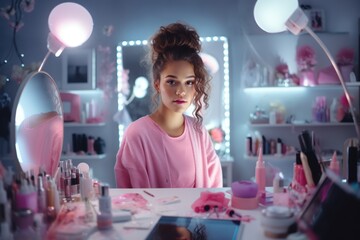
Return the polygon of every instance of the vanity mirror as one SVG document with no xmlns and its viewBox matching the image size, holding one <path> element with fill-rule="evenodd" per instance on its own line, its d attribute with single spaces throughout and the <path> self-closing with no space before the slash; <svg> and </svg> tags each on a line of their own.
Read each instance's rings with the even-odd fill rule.
<svg viewBox="0 0 360 240">
<path fill-rule="evenodd" d="M 230 142 L 229 129 L 230 125 L 229 102 L 229 75 L 228 52 L 228 43 L 226 37 L 206 37 L 201 39 L 202 43 L 202 50 L 201 55 L 206 66 L 212 78 L 211 83 L 211 90 L 209 103 L 209 107 L 204 113 L 204 125 L 209 129 L 215 129 L 220 130 L 223 134 L 222 139 L 218 142 L 214 141 L 219 154 L 222 155 L 230 155 Z M 119 124 L 119 136 L 121 141 L 124 129 L 130 121 L 133 121 L 151 112 L 151 105 L 152 89 L 149 87 L 146 94 L 143 98 L 134 98 L 131 102 L 127 101 L 135 85 L 135 80 L 139 77 L 147 77 L 150 86 L 151 80 L 148 69 L 144 61 L 147 53 L 147 41 L 139 41 L 125 41 L 119 44 L 117 51 L 118 98 L 118 111 L 122 114 L 117 114 L 117 120 Z M 191 115 L 191 109 L 189 109 L 187 114 Z"/>
<path fill-rule="evenodd" d="M 24 172 L 33 170 L 36 175 L 40 167 L 53 177 L 56 171 L 62 150 L 63 138 L 63 115 L 60 96 L 56 83 L 49 74 L 40 71 L 31 73 L 23 80 L 18 90 L 13 106 L 11 123 L 11 145 L 15 146 L 16 154 L 16 163 L 18 172 L 22 171 Z"/>
</svg>

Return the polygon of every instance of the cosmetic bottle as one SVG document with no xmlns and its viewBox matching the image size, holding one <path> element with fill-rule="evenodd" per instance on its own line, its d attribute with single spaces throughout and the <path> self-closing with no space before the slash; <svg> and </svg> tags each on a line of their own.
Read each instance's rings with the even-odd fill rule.
<svg viewBox="0 0 360 240">
<path fill-rule="evenodd" d="M 248 135 L 246 138 L 246 152 L 247 156 L 251 156 L 253 155 L 252 152 L 252 137 Z"/>
<path fill-rule="evenodd" d="M 33 212 L 37 212 L 38 211 L 37 206 L 37 196 L 36 192 L 30 184 L 28 184 L 26 179 L 22 179 L 21 182 L 21 186 L 19 190 L 16 194 L 16 202 L 15 209 L 19 210 L 20 209 L 29 209 Z"/>
<path fill-rule="evenodd" d="M 50 183 L 51 189 L 53 196 L 54 202 L 53 200 L 53 205 L 55 210 L 55 214 L 59 213 L 60 209 L 60 198 L 58 190 L 56 184 L 54 180 L 51 180 Z"/>
<path fill-rule="evenodd" d="M 102 184 L 100 187 L 99 206 L 99 213 L 97 216 L 97 223 L 98 229 L 107 229 L 112 227 L 112 213 L 111 198 L 109 195 L 109 185 L 107 184 Z"/>
<path fill-rule="evenodd" d="M 10 230 L 11 222 L 11 208 L 10 203 L 7 198 L 7 194 L 4 188 L 2 179 L 0 179 L 0 239 L 9 240 L 11 240 L 13 236 Z"/>
<path fill-rule="evenodd" d="M 259 193 L 261 196 L 264 192 L 265 194 L 266 178 L 266 170 L 265 165 L 263 159 L 262 148 L 260 147 L 258 151 L 258 159 L 256 164 L 255 173 L 255 179 L 257 184 L 258 184 Z"/>
<path fill-rule="evenodd" d="M 289 206 L 290 204 L 288 191 L 287 193 L 286 190 L 284 187 L 284 177 L 281 171 L 278 174 L 277 172 L 273 180 L 273 204 L 279 206 Z"/>
<path fill-rule="evenodd" d="M 279 137 L 277 140 L 276 151 L 276 155 L 282 155 L 282 141 Z"/>
<path fill-rule="evenodd" d="M 29 209 L 21 209 L 14 212 L 15 224 L 17 228 L 16 229 L 14 233 L 14 240 L 35 239 L 36 239 L 36 233 L 32 226 L 33 224 L 33 212 Z"/>
<path fill-rule="evenodd" d="M 347 182 L 350 183 L 356 183 L 357 181 L 357 168 L 358 154 L 358 150 L 357 146 L 350 146 L 347 148 L 348 162 L 348 173 Z"/>
<path fill-rule="evenodd" d="M 90 178 L 89 174 L 90 173 L 85 171 L 85 172 L 82 173 L 83 177 L 80 180 L 80 189 L 81 199 L 85 201 L 87 198 L 87 200 L 91 200 L 92 199 L 94 195 L 92 179 Z"/>
<path fill-rule="evenodd" d="M 337 157 L 336 150 L 333 154 L 333 155 L 331 159 L 330 166 L 329 164 L 329 169 L 330 169 L 335 173 L 338 175 L 340 174 L 340 167 L 339 163 L 337 159 Z"/>
<path fill-rule="evenodd" d="M 66 170 L 65 172 L 64 179 L 64 199 L 67 201 L 71 201 L 71 175 L 70 170 Z"/>
<path fill-rule="evenodd" d="M 305 187 L 307 183 L 306 180 L 305 173 L 302 164 L 300 154 L 300 152 L 297 152 L 296 155 L 296 160 L 294 164 L 294 177 L 295 183 L 301 185 L 299 186 Z"/>
<path fill-rule="evenodd" d="M 40 213 L 44 213 L 46 209 L 46 194 L 43 183 L 43 179 L 42 176 L 38 176 L 37 193 L 37 198 L 38 212 Z"/>
</svg>

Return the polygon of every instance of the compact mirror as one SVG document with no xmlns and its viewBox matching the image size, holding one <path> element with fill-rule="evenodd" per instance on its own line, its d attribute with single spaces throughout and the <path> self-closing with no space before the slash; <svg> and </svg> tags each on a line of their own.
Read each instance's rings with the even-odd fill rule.
<svg viewBox="0 0 360 240">
<path fill-rule="evenodd" d="M 30 73 L 22 82 L 19 88 L 13 105 L 10 132 L 11 130 L 11 144 L 15 147 L 16 157 L 17 171 L 27 172 L 33 170 L 36 175 L 41 167 L 49 175 L 54 176 L 56 170 L 61 156 L 63 141 L 63 114 L 60 96 L 56 83 L 49 74 L 40 71 Z"/>
</svg>

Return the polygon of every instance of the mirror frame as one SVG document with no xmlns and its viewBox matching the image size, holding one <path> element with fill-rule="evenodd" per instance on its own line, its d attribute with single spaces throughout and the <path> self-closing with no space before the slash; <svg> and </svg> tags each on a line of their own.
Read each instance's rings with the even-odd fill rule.
<svg viewBox="0 0 360 240">
<path fill-rule="evenodd" d="M 21 83 L 18 89 L 13 103 L 11 115 L 10 133 L 10 137 L 11 151 L 14 158 L 13 159 L 15 162 L 16 172 L 25 172 L 22 167 L 20 162 L 19 159 L 16 146 L 16 139 L 17 141 L 16 134 L 18 129 L 17 128 L 16 121 L 17 109 L 20 102 L 20 100 L 25 88 L 31 79 L 38 74 L 44 74 L 52 83 L 56 90 L 56 91 L 53 93 L 58 95 L 59 103 L 59 116 L 60 114 L 63 119 L 63 108 L 60 97 L 60 92 L 58 87 L 55 81 L 48 73 L 41 71 L 33 71 L 35 72 L 30 72 L 24 79 Z M 61 146 L 61 150 L 62 152 L 63 143 L 63 139 L 62 137 Z M 62 131 L 64 134 L 64 124 L 62 127 Z M 38 172 L 38 168 L 33 171 Z M 58 160 L 59 161 L 60 161 L 61 153 Z"/>
<path fill-rule="evenodd" d="M 230 156 L 230 103 L 229 80 L 229 60 L 228 41 L 226 37 L 222 36 L 215 36 L 211 37 L 200 37 L 201 42 L 218 42 L 218 41 L 222 42 L 223 50 L 223 59 L 224 63 L 223 68 L 223 91 L 222 95 L 223 105 L 224 110 L 223 117 L 221 123 L 221 127 L 225 134 L 224 140 L 225 152 L 225 156 Z M 122 41 L 117 47 L 117 79 L 118 101 L 118 111 L 121 111 L 123 108 L 121 99 L 124 97 L 120 91 L 122 87 L 122 80 L 124 67 L 123 66 L 123 47 L 134 46 L 144 46 L 148 44 L 148 40 L 135 40 L 133 41 Z M 118 125 L 119 143 L 121 143 L 126 125 L 120 123 Z"/>
</svg>

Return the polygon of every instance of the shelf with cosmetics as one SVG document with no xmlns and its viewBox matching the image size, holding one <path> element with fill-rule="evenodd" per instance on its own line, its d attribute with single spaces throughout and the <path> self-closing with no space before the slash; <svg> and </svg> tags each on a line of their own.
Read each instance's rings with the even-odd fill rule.
<svg viewBox="0 0 360 240">
<path fill-rule="evenodd" d="M 97 160 L 106 158 L 105 145 L 105 128 L 107 125 L 104 115 L 103 91 L 96 89 L 90 90 L 78 90 L 74 91 L 70 90 L 61 92 L 60 95 L 63 103 L 64 115 L 64 139 L 62 159 L 85 160 L 83 161 L 92 160 Z"/>
</svg>

